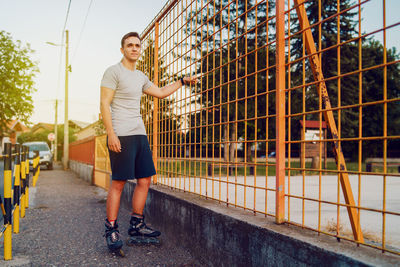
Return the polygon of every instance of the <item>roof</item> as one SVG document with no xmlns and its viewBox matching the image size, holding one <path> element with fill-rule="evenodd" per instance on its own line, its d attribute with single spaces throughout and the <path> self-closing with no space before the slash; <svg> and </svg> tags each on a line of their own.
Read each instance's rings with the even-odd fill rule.
<svg viewBox="0 0 400 267">
<path fill-rule="evenodd" d="M 306 128 L 319 128 L 320 126 L 320 121 L 310 120 L 306 120 L 305 123 L 305 127 L 303 124 L 303 120 L 300 120 L 301 127 L 302 126 Z M 325 121 L 321 121 L 321 128 L 326 128 L 326 123 Z"/>
<path fill-rule="evenodd" d="M 42 128 L 52 131 L 54 128 L 54 124 L 44 123 L 39 123 L 35 124 L 31 129 L 31 132 L 35 132 L 37 129 Z"/>
<path fill-rule="evenodd" d="M 8 122 L 7 125 L 8 130 L 20 132 L 25 132 L 29 131 L 29 128 L 27 127 L 18 120 L 12 120 Z"/>
<path fill-rule="evenodd" d="M 73 123 L 80 128 L 81 128 L 81 129 L 86 127 L 90 125 L 90 123 L 78 121 L 76 120 L 68 120 Z"/>
</svg>

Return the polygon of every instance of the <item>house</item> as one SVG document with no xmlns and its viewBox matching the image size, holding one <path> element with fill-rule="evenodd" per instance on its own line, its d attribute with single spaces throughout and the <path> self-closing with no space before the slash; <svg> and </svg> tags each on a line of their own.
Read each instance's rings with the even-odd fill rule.
<svg viewBox="0 0 400 267">
<path fill-rule="evenodd" d="M 76 132 L 82 130 L 82 129 L 87 127 L 88 126 L 92 124 L 84 122 L 73 120 L 69 120 L 69 127 L 75 130 L 73 131 Z"/>
<path fill-rule="evenodd" d="M 36 123 L 31 129 L 31 133 L 34 134 L 42 132 L 47 130 L 50 131 L 54 131 L 54 124 L 44 123 Z"/>
<path fill-rule="evenodd" d="M 88 125 L 75 133 L 76 138 L 77 137 L 76 141 L 85 139 L 86 138 L 93 136 L 96 136 L 103 133 L 105 131 L 101 132 L 102 123 L 99 119 L 98 121 Z"/>
<path fill-rule="evenodd" d="M 4 143 L 9 142 L 15 144 L 19 135 L 25 132 L 29 132 L 30 130 L 28 127 L 23 124 L 18 120 L 12 120 L 7 123 L 7 127 L 5 132 L 4 132 L 3 136 L 0 136 L 0 140 L 1 144 L 0 149 L 0 153 L 2 153 L 4 145 Z"/>
<path fill-rule="evenodd" d="M 45 123 L 41 122 L 36 124 L 31 128 L 31 132 L 32 134 L 36 134 L 47 130 L 48 131 L 54 132 L 54 124 Z M 74 120 L 69 120 L 69 127 L 73 129 L 74 132 L 80 131 L 81 129 L 86 127 L 91 124 L 88 123 Z M 57 125 L 63 125 L 63 123 L 61 123 Z"/>
</svg>

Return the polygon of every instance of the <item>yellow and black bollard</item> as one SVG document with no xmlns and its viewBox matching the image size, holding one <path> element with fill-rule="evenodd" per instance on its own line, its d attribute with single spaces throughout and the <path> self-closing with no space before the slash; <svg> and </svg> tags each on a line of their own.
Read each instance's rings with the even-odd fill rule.
<svg viewBox="0 0 400 267">
<path fill-rule="evenodd" d="M 21 165 L 21 169 L 24 171 L 21 171 L 21 204 L 21 218 L 24 218 L 25 216 L 25 206 L 26 208 L 25 201 L 25 193 L 26 175 L 25 166 L 26 156 L 24 152 L 22 155 Z"/>
<path fill-rule="evenodd" d="M 5 150 L 6 156 L 4 160 L 4 202 L 5 210 L 6 214 L 4 222 L 5 227 L 4 236 L 4 260 L 11 260 L 12 258 L 12 224 L 11 226 L 12 218 L 11 193 L 12 177 L 12 162 L 11 143 L 5 143 Z"/>
<path fill-rule="evenodd" d="M 35 155 L 33 161 L 33 187 L 35 187 L 37 182 L 40 170 L 39 160 L 40 161 L 39 151 L 34 151 Z"/>
<path fill-rule="evenodd" d="M 21 153 L 20 145 L 16 143 L 15 148 L 16 153 L 15 172 L 14 188 L 13 197 L 14 207 L 15 207 L 13 219 L 13 225 L 14 233 L 19 233 L 19 228 L 20 198 L 20 177 L 21 172 L 25 171 L 24 169 L 24 165 L 21 166 Z"/>
<path fill-rule="evenodd" d="M 29 177 L 30 179 L 29 170 L 29 148 L 28 146 L 24 146 L 24 149 L 26 157 L 25 170 L 26 174 L 25 187 L 25 207 L 28 208 L 29 206 L 29 184 L 30 182 Z"/>
</svg>

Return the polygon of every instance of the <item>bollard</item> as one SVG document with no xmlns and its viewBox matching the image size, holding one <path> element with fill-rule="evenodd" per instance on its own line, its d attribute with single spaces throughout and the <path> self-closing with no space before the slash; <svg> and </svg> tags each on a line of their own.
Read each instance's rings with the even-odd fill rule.
<svg viewBox="0 0 400 267">
<path fill-rule="evenodd" d="M 6 215 L 5 217 L 4 224 L 6 228 L 4 232 L 4 260 L 12 260 L 12 228 L 11 224 L 12 220 L 11 193 L 12 173 L 12 160 L 11 147 L 11 143 L 5 143 L 5 148 L 6 156 L 4 160 L 4 203 Z"/>
<path fill-rule="evenodd" d="M 25 216 L 25 206 L 26 208 L 25 199 L 25 193 L 26 175 L 26 166 L 25 168 L 26 157 L 25 153 L 22 153 L 21 167 L 23 171 L 21 171 L 21 204 L 20 202 L 21 210 L 21 215 L 20 213 L 21 218 L 24 218 Z"/>
<path fill-rule="evenodd" d="M 35 154 L 33 162 L 33 187 L 37 186 L 36 185 L 37 180 L 39 175 L 40 170 L 39 163 L 40 158 L 39 153 L 39 151 L 35 150 L 37 151 L 34 151 Z"/>
<path fill-rule="evenodd" d="M 20 178 L 21 174 L 24 170 L 24 165 L 21 164 L 21 152 L 20 145 L 16 143 L 15 147 L 16 155 L 15 175 L 14 186 L 13 199 L 15 210 L 14 209 L 13 223 L 13 227 L 14 233 L 18 234 L 19 232 L 19 228 L 20 208 Z"/>
<path fill-rule="evenodd" d="M 29 169 L 29 148 L 28 146 L 24 146 L 26 155 L 26 161 L 25 166 L 26 168 L 25 173 L 26 171 L 25 189 L 25 207 L 28 208 L 29 206 L 29 185 L 30 181 L 29 176 L 30 178 Z"/>
</svg>

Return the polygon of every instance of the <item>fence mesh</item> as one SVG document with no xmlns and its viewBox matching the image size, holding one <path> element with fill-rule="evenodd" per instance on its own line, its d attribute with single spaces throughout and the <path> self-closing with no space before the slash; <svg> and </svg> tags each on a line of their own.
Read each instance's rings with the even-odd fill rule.
<svg viewBox="0 0 400 267">
<path fill-rule="evenodd" d="M 162 100 L 147 96 L 142 98 L 142 112 L 157 168 L 155 182 L 196 194 L 267 216 L 274 216 L 279 223 L 285 222 L 394 253 L 400 254 L 400 234 L 396 226 L 400 224 L 399 192 L 400 140 L 400 80 L 398 44 L 400 22 L 395 10 L 400 7 L 396 1 L 327 0 L 247 1 L 220 1 L 183 0 L 169 2 L 142 34 L 142 55 L 139 66 L 160 88 L 186 75 L 200 75 L 200 83 L 194 86 L 186 86 Z"/>
</svg>

